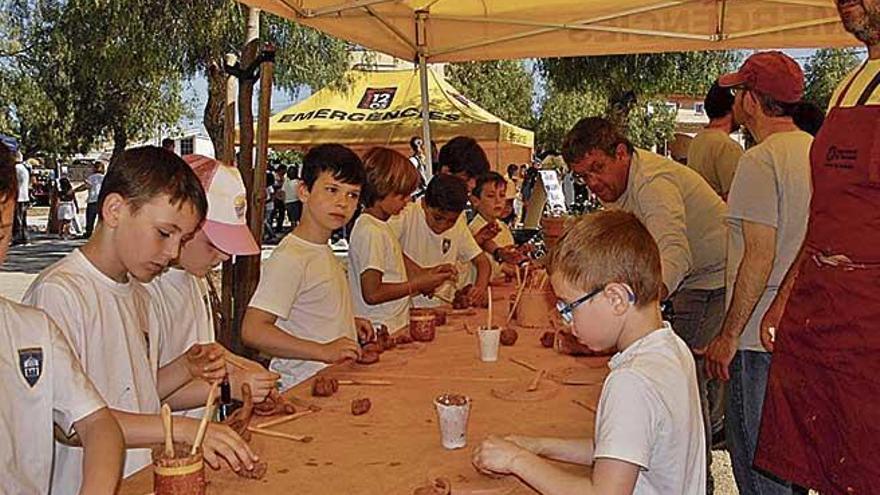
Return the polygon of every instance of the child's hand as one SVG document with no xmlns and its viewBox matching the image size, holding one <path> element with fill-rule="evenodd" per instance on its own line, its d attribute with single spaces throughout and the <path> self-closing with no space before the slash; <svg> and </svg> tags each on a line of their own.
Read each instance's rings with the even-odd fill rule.
<svg viewBox="0 0 880 495">
<path fill-rule="evenodd" d="M 217 343 L 199 344 L 197 343 L 192 345 L 186 353 L 186 359 L 184 363 L 191 377 L 195 379 L 200 379 L 210 383 L 221 381 L 225 378 L 227 374 L 225 358 L 226 349 Z"/>
<path fill-rule="evenodd" d="M 224 459 L 234 471 L 238 472 L 242 469 L 253 470 L 254 462 L 259 459 L 251 450 L 246 442 L 233 430 L 228 426 L 220 423 L 210 422 L 206 431 L 202 446 L 205 461 L 214 469 L 220 469 L 220 458 Z M 190 441 L 195 440 L 191 437 Z"/>
<path fill-rule="evenodd" d="M 523 262 L 528 260 L 528 257 L 519 251 L 516 247 L 512 246 L 501 248 L 500 253 L 501 260 L 505 263 L 509 263 L 513 265 L 517 265 Z"/>
<path fill-rule="evenodd" d="M 372 324 L 369 320 L 361 318 L 355 317 L 355 325 L 358 337 L 358 341 L 363 344 L 373 341 L 375 338 L 375 332 Z"/>
<path fill-rule="evenodd" d="M 466 295 L 471 307 L 486 307 L 488 303 L 488 295 L 487 291 L 485 287 L 481 289 L 475 286 L 471 286 Z"/>
<path fill-rule="evenodd" d="M 523 453 L 523 449 L 511 442 L 495 436 L 490 436 L 485 440 L 475 449 L 472 458 L 472 463 L 479 471 L 487 473 L 493 473 L 508 474 L 512 472 L 514 459 L 519 455 Z"/>
<path fill-rule="evenodd" d="M 474 234 L 474 238 L 479 246 L 483 247 L 483 244 L 491 240 L 500 232 L 500 228 L 497 222 L 493 222 L 487 224 Z"/>
<path fill-rule="evenodd" d="M 357 343 L 349 338 L 345 337 L 341 337 L 322 346 L 324 357 L 320 360 L 331 364 L 340 362 L 347 359 L 356 360 L 359 358 L 360 349 Z"/>
<path fill-rule="evenodd" d="M 275 387 L 276 383 L 280 377 L 278 374 L 259 367 L 245 369 L 237 369 L 233 368 L 229 375 L 229 379 L 233 398 L 237 400 L 242 400 L 241 393 L 242 385 L 249 384 L 254 403 L 261 403 Z"/>
<path fill-rule="evenodd" d="M 435 292 L 437 288 L 444 284 L 445 282 L 453 280 L 456 275 L 454 268 L 449 265 L 440 265 L 426 270 L 413 281 L 415 286 L 420 293 L 427 295 L 431 295 Z"/>
</svg>

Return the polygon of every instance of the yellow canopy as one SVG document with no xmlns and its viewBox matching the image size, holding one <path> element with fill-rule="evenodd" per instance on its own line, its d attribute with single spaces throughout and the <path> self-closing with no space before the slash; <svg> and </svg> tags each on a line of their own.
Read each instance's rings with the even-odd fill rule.
<svg viewBox="0 0 880 495">
<path fill-rule="evenodd" d="M 859 43 L 842 29 L 834 0 L 344 0 L 240 0 L 245 3 L 291 19 L 342 39 L 407 60 L 416 60 L 421 51 L 428 63 L 473 60 L 748 48 L 804 48 L 851 46 Z"/>
<path fill-rule="evenodd" d="M 349 83 L 345 89 L 325 87 L 306 99 L 272 116 L 269 129 L 269 146 L 277 148 L 304 148 L 322 143 L 335 142 L 357 149 L 380 145 L 393 147 L 408 153 L 410 137 L 421 136 L 420 90 L 418 72 L 413 70 L 373 71 L 352 70 L 345 76 Z M 511 162 L 524 162 L 529 159 L 534 140 L 533 133 L 508 123 L 470 101 L 456 90 L 443 78 L 429 69 L 428 78 L 429 111 L 432 138 L 440 147 L 446 141 L 458 135 L 467 135 L 480 142 L 493 162 L 504 165 Z"/>
</svg>

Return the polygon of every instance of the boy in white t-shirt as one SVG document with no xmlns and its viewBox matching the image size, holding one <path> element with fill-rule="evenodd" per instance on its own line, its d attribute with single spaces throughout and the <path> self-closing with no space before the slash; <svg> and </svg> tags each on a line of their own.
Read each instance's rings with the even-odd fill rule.
<svg viewBox="0 0 880 495">
<path fill-rule="evenodd" d="M 0 493 L 48 494 L 52 475 L 53 437 L 53 422 L 66 434 L 76 434 L 82 442 L 84 458 L 80 493 L 114 494 L 121 475 L 124 458 L 124 445 L 121 430 L 92 383 L 84 373 L 67 340 L 50 319 L 41 311 L 15 303 L 0 297 L 0 397 L 6 398 L 0 404 L 0 435 L 5 441 L 0 453 L 0 462 L 4 467 L 4 474 L 0 479 Z M 16 204 L 17 184 L 13 151 L 0 142 L 0 266 L 4 262 L 12 235 L 13 216 Z"/>
<path fill-rule="evenodd" d="M 386 221 L 402 210 L 421 181 L 419 173 L 402 154 L 387 148 L 372 148 L 364 157 L 367 182 L 363 190 L 362 199 L 365 209 L 355 222 L 350 239 L 349 259 L 350 263 L 348 274 L 353 297 L 355 315 L 377 324 L 384 324 L 393 333 L 407 326 L 409 322 L 410 296 L 417 294 L 429 294 L 444 282 L 455 277 L 454 269 L 449 265 L 442 265 L 433 269 L 418 271 L 409 279 L 400 243 Z"/>
<path fill-rule="evenodd" d="M 468 228 L 462 211 L 467 207 L 468 192 L 464 181 L 449 174 L 442 174 L 434 177 L 428 185 L 424 198 L 417 203 L 409 205 L 398 215 L 389 220 L 389 225 L 401 243 L 406 262 L 415 269 L 430 268 L 459 263 L 471 263 L 476 269 L 475 281 L 465 295 L 470 305 L 483 306 L 487 301 L 487 290 L 491 269 L 488 258 L 477 243 Z M 442 285 L 436 291 L 437 297 L 418 296 L 413 298 L 413 306 L 418 307 L 431 307 L 443 304 L 443 300 L 452 301 L 456 283 L 450 282 Z"/>
<path fill-rule="evenodd" d="M 514 474 L 543 494 L 576 493 L 580 494 L 703 495 L 706 489 L 706 469 L 703 427 L 694 360 L 689 349 L 661 317 L 658 299 L 662 282 L 659 251 L 649 232 L 633 214 L 613 209 L 581 217 L 562 237 L 550 256 L 549 269 L 561 316 L 571 324 L 577 340 L 592 349 L 618 348 L 618 353 L 608 362 L 611 370 L 605 381 L 599 401 L 593 440 L 514 436 L 489 438 L 474 450 L 473 464 L 482 471 Z M 593 466 L 588 478 L 556 467 L 541 457 Z"/>
<path fill-rule="evenodd" d="M 359 358 L 358 338 L 369 342 L 373 330 L 369 321 L 354 318 L 350 293 L 344 270 L 328 245 L 332 232 L 344 226 L 354 214 L 366 178 L 360 158 L 349 149 L 336 143 L 315 146 L 304 157 L 298 195 L 304 206 L 301 222 L 279 245 L 263 264 L 260 282 L 245 314 L 242 329 L 242 338 L 245 344 L 273 357 L 270 369 L 280 374 L 283 388 L 288 388 L 312 376 L 329 363 Z"/>
<path fill-rule="evenodd" d="M 128 447 L 125 476 L 151 463 L 148 446 L 162 442 L 164 435 L 159 409 L 159 400 L 195 377 L 212 375 L 216 362 L 223 368 L 223 359 L 191 360 L 184 356 L 163 369 L 158 375 L 151 365 L 150 353 L 157 349 L 148 342 L 149 296 L 142 285 L 163 271 L 178 254 L 181 242 L 191 236 L 204 217 L 207 206 L 203 190 L 189 166 L 173 153 L 153 145 L 124 151 L 105 176 L 99 199 L 99 224 L 87 244 L 41 272 L 25 294 L 24 301 L 46 311 L 69 340 L 84 369 L 120 424 Z M 247 445 L 234 431 L 223 424 L 210 423 L 202 446 L 207 464 L 219 467 L 218 456 L 224 458 L 235 469 L 251 469 L 256 458 Z M 57 444 L 52 494 L 75 493 L 80 484 L 81 450 Z M 192 443 L 200 422 L 189 418 L 181 418 L 174 422 L 174 437 Z M 210 350 L 202 356 L 216 357 Z"/>
<path fill-rule="evenodd" d="M 488 225 L 495 236 L 489 236 L 480 244 L 484 251 L 489 257 L 492 268 L 491 280 L 495 280 L 505 276 L 514 277 L 517 269 L 517 264 L 528 259 L 515 247 L 513 236 L 509 227 L 500 218 L 505 209 L 506 201 L 507 182 L 498 172 L 489 172 L 479 177 L 471 194 L 471 202 L 478 213 L 469 224 L 469 229 L 475 237 Z M 471 269 L 471 280 L 475 280 L 475 271 Z"/>
<path fill-rule="evenodd" d="M 206 218 L 200 229 L 181 248 L 179 259 L 170 269 L 146 285 L 151 301 L 150 335 L 156 339 L 158 366 L 167 366 L 197 344 L 215 343 L 214 312 L 216 308 L 212 300 L 216 295 L 211 292 L 207 278 L 209 272 L 234 255 L 242 256 L 257 255 L 261 252 L 247 225 L 246 189 L 238 169 L 202 155 L 186 155 L 182 158 L 192 167 L 206 192 L 208 207 Z M 227 354 L 226 358 L 234 358 L 238 366 L 226 365 L 232 399 L 242 400 L 240 387 L 245 383 L 249 384 L 254 401 L 260 403 L 274 388 L 279 375 L 268 371 L 259 364 L 241 357 Z M 199 417 L 210 387 L 206 381 L 194 378 L 167 399 L 174 410 L 189 410 L 188 416 Z"/>
</svg>

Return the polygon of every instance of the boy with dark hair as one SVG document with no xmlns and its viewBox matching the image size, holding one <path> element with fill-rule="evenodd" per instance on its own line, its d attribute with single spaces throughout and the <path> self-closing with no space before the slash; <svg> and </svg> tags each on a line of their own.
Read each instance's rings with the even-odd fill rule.
<svg viewBox="0 0 880 495">
<path fill-rule="evenodd" d="M 350 240 L 350 256 L 349 279 L 353 294 L 355 314 L 376 324 L 384 324 L 393 333 L 409 325 L 410 296 L 418 294 L 429 294 L 447 280 L 454 278 L 455 273 L 452 266 L 441 265 L 430 270 L 422 270 L 408 275 L 401 246 L 393 231 L 388 224 L 388 220 L 402 211 L 420 182 L 420 175 L 404 156 L 392 149 L 376 147 L 368 151 L 364 158 L 367 180 L 362 196 L 365 210 L 355 223 Z"/>
<path fill-rule="evenodd" d="M 121 431 L 94 386 L 84 374 L 65 337 L 44 313 L 12 302 L 0 297 L 0 396 L 7 398 L 0 405 L 0 432 L 5 440 L 4 448 L 0 450 L 0 462 L 6 469 L 0 482 L 0 492 L 48 494 L 52 476 L 53 422 L 68 434 L 76 434 L 81 440 L 84 456 L 81 493 L 113 494 L 121 475 L 124 456 L 124 446 Z M 0 265 L 5 260 L 10 240 L 17 193 L 14 153 L 0 142 Z"/>
<path fill-rule="evenodd" d="M 475 237 L 487 226 L 494 235 L 483 241 L 480 245 L 489 258 L 492 269 L 490 280 L 506 275 L 515 276 L 516 264 L 527 259 L 516 249 L 510 228 L 501 219 L 506 203 L 507 182 L 498 172 L 488 172 L 477 179 L 476 185 L 471 195 L 471 202 L 478 213 L 469 224 L 469 229 Z M 472 269 L 470 279 L 475 279 L 475 274 Z"/>
<path fill-rule="evenodd" d="M 181 242 L 189 238 L 204 218 L 206 207 L 204 191 L 190 168 L 178 156 L 164 149 L 150 146 L 123 151 L 105 177 L 98 202 L 100 222 L 88 243 L 43 271 L 31 285 L 23 301 L 46 311 L 69 340 L 86 373 L 93 382 L 121 427 L 128 447 L 135 448 L 127 453 L 125 476 L 151 463 L 148 446 L 163 441 L 163 429 L 159 411 L 159 400 L 190 379 L 204 376 L 203 370 L 223 361 L 211 352 L 202 353 L 214 358 L 212 363 L 182 357 L 158 373 L 151 365 L 150 355 L 158 349 L 148 343 L 149 300 L 145 289 L 138 282 L 146 283 L 165 269 L 178 255 Z M 256 458 L 240 437 L 226 425 L 210 424 L 203 445 L 206 462 L 215 467 L 219 466 L 218 455 L 224 457 L 236 471 L 244 464 L 250 470 Z M 59 444 L 56 449 L 52 494 L 75 493 L 80 485 L 82 450 Z M 198 429 L 198 421 L 182 418 L 174 423 L 175 438 L 192 442 Z"/>
<path fill-rule="evenodd" d="M 345 272 L 328 245 L 332 233 L 350 220 L 357 206 L 365 179 L 365 173 L 360 158 L 349 149 L 337 144 L 324 144 L 311 149 L 304 157 L 298 194 L 303 204 L 302 221 L 279 245 L 263 265 L 261 280 L 246 312 L 242 327 L 242 338 L 245 344 L 273 357 L 269 369 L 280 374 L 283 388 L 288 388 L 311 377 L 329 363 L 358 358 L 360 351 L 357 341 L 359 334 L 368 340 L 372 329 L 369 322 L 355 319 Z"/>
<path fill-rule="evenodd" d="M 416 268 L 432 268 L 447 264 L 471 262 L 476 269 L 475 281 L 466 295 L 471 305 L 483 306 L 487 301 L 487 290 L 491 269 L 489 261 L 468 229 L 461 214 L 466 207 L 468 199 L 467 187 L 461 179 L 448 174 L 441 174 L 433 178 L 429 184 L 424 198 L 417 203 L 407 206 L 401 213 L 390 220 L 389 224 L 400 242 L 405 256 Z M 429 298 L 422 295 L 413 298 L 413 306 L 418 307 L 430 307 L 442 304 L 441 299 L 451 300 L 454 296 L 455 283 L 441 285 L 438 291 L 438 298 Z"/>
<path fill-rule="evenodd" d="M 490 164 L 485 152 L 474 138 L 464 136 L 457 136 L 441 147 L 434 174 L 449 174 L 457 177 L 466 182 L 468 192 L 472 191 L 478 177 L 490 171 Z"/>
<path fill-rule="evenodd" d="M 659 251 L 653 237 L 632 213 L 610 210 L 582 216 L 561 238 L 549 261 L 552 287 L 559 297 L 558 308 L 563 319 L 572 324 L 573 333 L 579 342 L 595 350 L 615 347 L 619 352 L 608 362 L 611 370 L 603 385 L 595 421 L 595 436 L 591 439 L 575 439 L 511 436 L 504 438 L 490 437 L 474 450 L 473 463 L 481 471 L 516 475 L 541 493 L 703 495 L 706 471 L 703 428 L 694 362 L 690 350 L 661 317 L 658 297 L 662 283 Z M 553 465 L 540 457 L 593 466 L 591 476 L 585 477 Z"/>
</svg>

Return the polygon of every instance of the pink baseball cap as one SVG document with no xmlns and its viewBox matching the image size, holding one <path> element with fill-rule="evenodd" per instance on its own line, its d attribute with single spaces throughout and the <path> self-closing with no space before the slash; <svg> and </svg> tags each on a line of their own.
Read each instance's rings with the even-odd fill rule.
<svg viewBox="0 0 880 495">
<path fill-rule="evenodd" d="M 779 51 L 769 51 L 756 53 L 747 58 L 738 71 L 721 76 L 718 80 L 718 84 L 722 87 L 743 87 L 766 95 L 780 102 L 787 103 L 796 103 L 802 99 L 804 92 L 804 75 L 800 66 L 790 57 Z"/>
<path fill-rule="evenodd" d="M 239 171 L 236 167 L 228 166 L 217 160 L 202 155 L 192 154 L 181 157 L 192 167 L 206 192 L 208 207 L 207 215 L 202 229 L 213 244 L 222 251 L 234 255 L 255 255 L 260 253 L 261 249 L 254 239 L 247 225 L 247 192 Z"/>
</svg>

